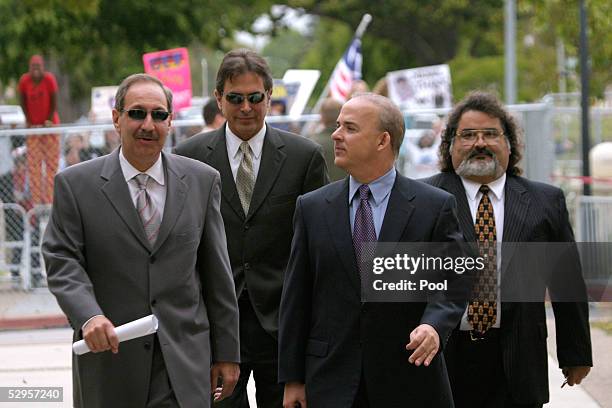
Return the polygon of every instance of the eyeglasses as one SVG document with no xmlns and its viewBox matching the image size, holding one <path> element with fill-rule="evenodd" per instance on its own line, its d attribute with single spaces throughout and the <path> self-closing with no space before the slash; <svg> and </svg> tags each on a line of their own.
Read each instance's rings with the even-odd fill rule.
<svg viewBox="0 0 612 408">
<path fill-rule="evenodd" d="M 503 132 L 497 129 L 493 128 L 485 128 L 483 129 L 464 129 L 456 133 L 456 135 L 462 142 L 467 143 L 472 143 L 476 141 L 481 134 L 485 142 L 494 142 L 498 140 L 503 134 Z"/>
<path fill-rule="evenodd" d="M 141 121 L 145 120 L 149 112 L 147 110 L 139 109 L 132 109 L 128 110 L 120 110 L 123 112 L 127 112 L 130 119 Z M 150 113 L 153 121 L 158 122 L 164 121 L 170 116 L 170 112 L 162 110 L 151 110 Z"/>
<path fill-rule="evenodd" d="M 250 93 L 246 95 L 238 93 L 231 92 L 224 95 L 226 99 L 230 104 L 237 105 L 241 105 L 245 99 L 251 104 L 258 104 L 265 99 L 265 93 L 261 92 L 256 92 Z"/>
</svg>

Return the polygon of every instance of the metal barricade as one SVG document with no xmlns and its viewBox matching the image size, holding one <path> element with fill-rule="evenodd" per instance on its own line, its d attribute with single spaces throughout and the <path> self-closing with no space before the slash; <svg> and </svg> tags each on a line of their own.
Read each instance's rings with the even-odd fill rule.
<svg viewBox="0 0 612 408">
<path fill-rule="evenodd" d="M 21 289 L 26 290 L 31 289 L 30 268 L 30 228 L 27 221 L 27 214 L 24 208 L 20 205 L 12 203 L 0 203 L 0 225 L 1 229 L 0 236 L 0 289 L 7 290 Z"/>
<path fill-rule="evenodd" d="M 576 210 L 576 236 L 579 246 L 584 277 L 591 295 L 598 299 L 609 300 L 612 295 L 611 279 L 612 251 L 612 197 L 592 196 L 580 196 L 577 201 Z"/>
</svg>

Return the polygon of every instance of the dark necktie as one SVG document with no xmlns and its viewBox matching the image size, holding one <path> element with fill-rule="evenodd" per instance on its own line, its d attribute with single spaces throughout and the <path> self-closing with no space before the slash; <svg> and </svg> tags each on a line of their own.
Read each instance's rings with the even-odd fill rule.
<svg viewBox="0 0 612 408">
<path fill-rule="evenodd" d="M 489 188 L 487 185 L 482 185 L 479 191 L 483 194 L 477 210 L 475 228 L 475 234 L 480 256 L 485 258 L 485 267 L 480 271 L 476 277 L 474 286 L 472 292 L 472 300 L 468 306 L 468 322 L 472 324 L 473 330 L 478 333 L 483 334 L 496 323 L 497 311 L 497 271 L 496 248 L 496 231 L 493 207 L 488 196 Z"/>
<path fill-rule="evenodd" d="M 145 233 L 151 245 L 155 244 L 161 223 L 161 215 L 147 190 L 147 184 L 149 177 L 147 174 L 141 173 L 134 177 L 138 185 L 138 191 L 136 199 L 136 207 L 144 228 Z"/>
<path fill-rule="evenodd" d="M 353 241 L 360 277 L 362 276 L 367 264 L 363 260 L 368 260 L 374 256 L 374 249 L 373 245 L 364 245 L 365 243 L 376 242 L 377 240 L 373 217 L 372 209 L 368 200 L 371 193 L 368 185 L 364 184 L 359 187 L 359 205 L 356 211 L 353 230 Z"/>
<path fill-rule="evenodd" d="M 247 142 L 241 142 L 240 149 L 242 152 L 242 158 L 236 176 L 236 186 L 239 197 L 245 216 L 249 214 L 248 213 L 252 196 L 255 182 L 253 168 L 252 150 Z"/>
</svg>

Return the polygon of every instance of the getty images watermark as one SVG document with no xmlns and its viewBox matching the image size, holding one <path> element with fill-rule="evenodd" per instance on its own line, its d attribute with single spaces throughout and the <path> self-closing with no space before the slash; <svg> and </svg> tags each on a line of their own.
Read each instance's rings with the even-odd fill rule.
<svg viewBox="0 0 612 408">
<path fill-rule="evenodd" d="M 399 279 L 399 281 L 386 281 L 382 278 L 372 281 L 372 288 L 376 291 L 433 291 L 448 290 L 448 278 L 439 280 L 444 274 L 454 273 L 461 275 L 467 272 L 483 271 L 488 262 L 488 255 L 474 257 L 466 256 L 427 256 L 423 253 L 417 256 L 412 256 L 406 253 L 386 257 L 380 256 L 374 257 L 372 261 L 372 274 L 381 275 L 386 272 L 395 271 L 405 276 L 416 276 L 420 277 L 427 275 L 429 279 Z"/>
<path fill-rule="evenodd" d="M 361 253 L 372 255 L 361 260 L 360 271 L 361 297 L 363 302 L 421 302 L 434 300 L 467 301 L 472 297 L 474 284 L 482 280 L 486 268 L 493 267 L 498 288 L 498 300 L 509 302 L 540 302 L 546 300 L 559 302 L 612 301 L 612 291 L 610 275 L 612 271 L 612 243 L 537 242 L 496 244 L 493 251 L 482 250 L 476 243 L 456 242 L 437 243 L 366 243 Z"/>
</svg>

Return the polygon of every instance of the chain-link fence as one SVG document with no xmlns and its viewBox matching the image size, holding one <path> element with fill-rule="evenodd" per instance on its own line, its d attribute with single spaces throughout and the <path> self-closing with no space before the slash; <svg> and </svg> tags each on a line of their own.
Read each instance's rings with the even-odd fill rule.
<svg viewBox="0 0 612 408">
<path fill-rule="evenodd" d="M 56 172 L 74 164 L 107 154 L 119 145 L 119 138 L 111 124 L 97 125 L 74 125 L 58 127 L 52 129 L 0 129 L 0 290 L 24 290 L 46 286 L 44 266 L 40 254 L 41 237 L 49 217 L 52 200 L 53 178 Z M 528 178 L 561 185 L 566 192 L 571 208 L 580 194 L 581 180 L 570 178 L 580 175 L 579 145 L 580 137 L 580 114 L 578 108 L 559 107 L 549 103 L 508 106 L 510 110 L 515 114 L 525 132 L 525 151 L 522 165 Z M 404 143 L 415 143 L 423 131 L 431 128 L 438 119 L 446 116 L 448 110 L 433 110 L 404 111 L 408 130 Z M 166 151 L 199 131 L 203 125 L 202 119 L 173 120 L 173 128 L 167 139 Z M 612 109 L 593 109 L 593 140 L 603 141 L 612 139 Z M 319 131 L 312 124 L 319 122 L 319 115 L 305 115 L 298 118 L 291 118 L 283 116 L 267 116 L 267 122 L 272 126 L 300 133 L 306 123 L 310 123 L 314 131 Z M 400 158 L 401 170 L 408 159 L 403 150 Z"/>
</svg>

